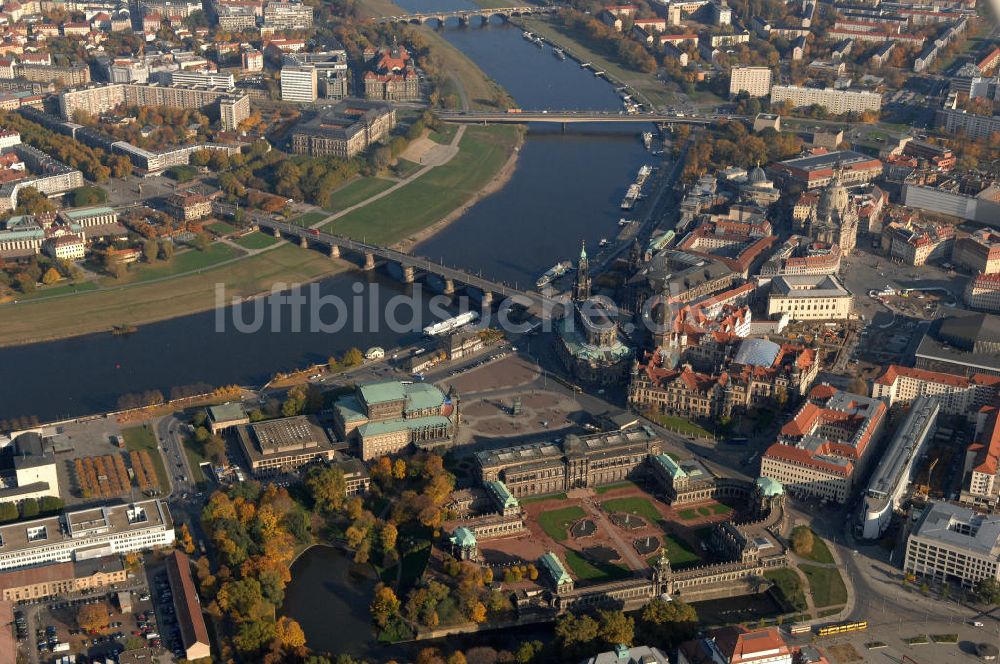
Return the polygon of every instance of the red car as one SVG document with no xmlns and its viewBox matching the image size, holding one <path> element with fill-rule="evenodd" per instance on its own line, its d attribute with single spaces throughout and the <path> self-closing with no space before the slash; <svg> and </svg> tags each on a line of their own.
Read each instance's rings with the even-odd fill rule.
<svg viewBox="0 0 1000 664">
<path fill-rule="evenodd" d="M 312 235 L 319 235 L 320 233 L 321 232 L 317 229 L 308 229 L 308 233 Z"/>
</svg>

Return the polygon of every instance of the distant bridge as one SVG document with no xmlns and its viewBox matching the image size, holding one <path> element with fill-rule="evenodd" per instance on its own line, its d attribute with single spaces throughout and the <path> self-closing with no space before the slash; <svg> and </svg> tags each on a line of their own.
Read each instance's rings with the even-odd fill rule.
<svg viewBox="0 0 1000 664">
<path fill-rule="evenodd" d="M 477 124 L 488 124 L 537 122 L 565 124 L 576 123 L 660 123 L 702 125 L 707 125 L 720 120 L 744 120 L 744 116 L 696 115 L 687 115 L 681 116 L 674 113 L 651 112 L 629 113 L 614 111 L 597 111 L 577 110 L 571 111 L 519 110 L 515 112 L 451 111 L 435 111 L 436 116 L 443 121 L 456 123 Z"/>
<path fill-rule="evenodd" d="M 437 21 L 442 25 L 450 18 L 457 18 L 460 24 L 468 24 L 471 18 L 480 18 L 485 22 L 496 16 L 506 21 L 513 17 L 555 13 L 560 8 L 551 6 L 522 5 L 518 6 L 495 8 L 484 8 L 465 10 L 409 14 L 394 16 L 382 17 L 375 20 L 379 23 L 402 23 L 423 24 L 430 21 Z"/>
<path fill-rule="evenodd" d="M 529 308 L 542 317 L 558 317 L 563 312 L 563 303 L 534 291 L 520 289 L 505 282 L 493 280 L 458 268 L 451 267 L 389 248 L 274 220 L 263 215 L 254 214 L 252 218 L 260 228 L 270 230 L 277 238 L 286 237 L 295 241 L 303 248 L 313 247 L 325 250 L 331 257 L 338 258 L 344 252 L 349 252 L 359 257 L 362 270 L 373 270 L 376 266 L 376 260 L 380 259 L 397 265 L 401 282 L 414 283 L 419 273 L 434 275 L 441 280 L 444 294 L 452 294 L 462 285 L 478 290 L 482 295 L 482 303 L 484 307 L 492 305 L 495 295 Z M 219 212 L 229 212 L 219 205 Z"/>
</svg>

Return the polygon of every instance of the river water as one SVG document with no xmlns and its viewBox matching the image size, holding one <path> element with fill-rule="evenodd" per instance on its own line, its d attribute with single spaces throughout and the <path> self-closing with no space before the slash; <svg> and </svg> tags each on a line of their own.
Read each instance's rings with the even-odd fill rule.
<svg viewBox="0 0 1000 664">
<path fill-rule="evenodd" d="M 357 282 L 365 284 L 364 298 L 376 316 L 352 333 L 292 332 L 286 324 L 272 332 L 269 312 L 265 317 L 265 331 L 246 335 L 227 325 L 224 332 L 216 331 L 216 312 L 208 312 L 146 325 L 129 337 L 114 337 L 106 333 L 10 348 L 0 348 L 0 418 L 33 414 L 44 420 L 76 416 L 114 408 L 119 395 L 159 388 L 166 396 L 172 387 L 199 383 L 261 385 L 276 372 L 319 362 L 354 345 L 363 349 L 376 344 L 388 348 L 414 341 L 416 333 L 391 331 L 381 322 L 386 299 L 403 291 L 388 278 L 351 272 L 322 281 L 319 294 L 353 295 Z M 558 126 L 531 126 L 512 178 L 500 191 L 480 201 L 451 226 L 415 248 L 414 252 L 512 282 L 531 285 L 541 272 L 560 260 L 575 259 L 583 240 L 593 249 L 601 237 L 615 237 L 619 215 L 618 203 L 639 166 L 649 160 L 637 136 L 639 129 L 586 125 L 563 134 Z M 620 103 L 612 87 L 571 60 L 558 61 L 548 47 L 539 48 L 522 39 L 520 29 L 492 22 L 480 27 L 447 27 L 442 34 L 510 92 L 522 108 L 616 109 Z M 403 3 L 410 10 L 448 9 L 438 2 L 460 4 L 460 0 L 437 0 L 422 7 L 413 0 Z M 425 304 L 417 304 L 425 325 L 430 321 Z M 4 316 L 14 314 L 8 307 L 0 308 L 0 335 Z"/>
</svg>

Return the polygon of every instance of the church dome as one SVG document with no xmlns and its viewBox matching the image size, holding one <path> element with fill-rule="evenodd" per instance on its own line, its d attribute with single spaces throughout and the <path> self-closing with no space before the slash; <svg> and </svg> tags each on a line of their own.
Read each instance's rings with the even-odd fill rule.
<svg viewBox="0 0 1000 664">
<path fill-rule="evenodd" d="M 840 180 L 839 173 L 835 173 L 829 184 L 825 188 L 819 202 L 818 209 L 818 216 L 822 219 L 826 219 L 835 214 L 841 218 L 849 205 L 849 195 L 846 188 L 842 184 Z"/>
<path fill-rule="evenodd" d="M 748 176 L 748 180 L 751 185 L 757 185 L 767 181 L 767 177 L 763 169 L 758 165 L 757 167 L 753 168 L 750 172 Z"/>
</svg>

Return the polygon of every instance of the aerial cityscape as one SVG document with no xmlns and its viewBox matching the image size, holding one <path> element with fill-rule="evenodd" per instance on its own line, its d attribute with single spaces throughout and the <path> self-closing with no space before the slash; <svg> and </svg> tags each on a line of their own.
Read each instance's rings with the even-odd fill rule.
<svg viewBox="0 0 1000 664">
<path fill-rule="evenodd" d="M 992 0 L 290 0 L 0 0 L 0 664 L 851 664 L 1000 662 L 1000 3 Z"/>
</svg>

